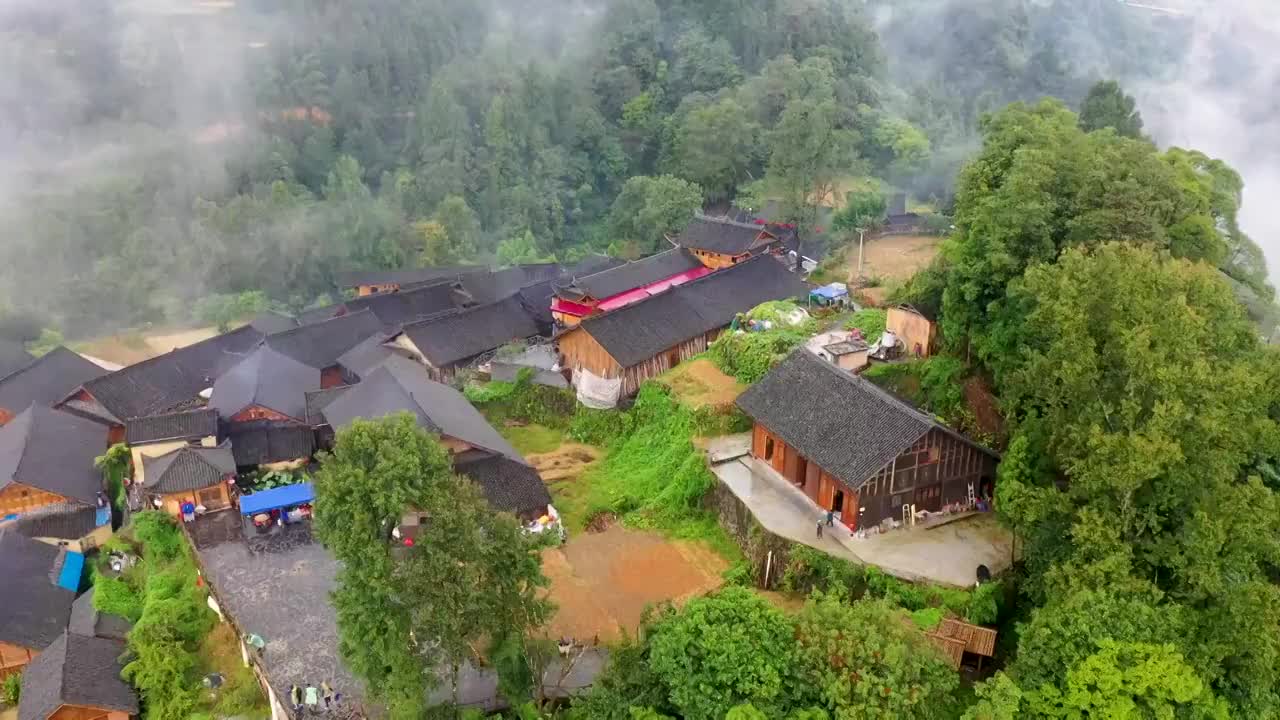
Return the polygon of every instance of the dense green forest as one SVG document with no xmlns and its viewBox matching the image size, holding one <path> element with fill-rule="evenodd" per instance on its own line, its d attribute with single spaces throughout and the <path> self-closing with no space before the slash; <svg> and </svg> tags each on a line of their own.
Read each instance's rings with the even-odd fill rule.
<svg viewBox="0 0 1280 720">
<path fill-rule="evenodd" d="M 255 290 L 294 309 L 327 297 L 338 270 L 466 261 L 509 263 L 606 250 L 632 257 L 657 249 L 662 235 L 702 202 L 780 200 L 789 218 L 813 226 L 812 201 L 844 177 L 873 176 L 946 209 L 961 162 L 976 150 L 979 117 L 1014 100 L 1053 95 L 1076 107 L 1095 77 L 1161 72 L 1184 38 L 1180 26 L 1128 11 L 1110 0 L 998 0 L 971 11 L 966 3 L 943 0 L 856 4 L 826 0 L 553 0 L 532 14 L 509 0 L 344 2 L 251 2 L 202 14 L 131 5 L 18 4 L 6 12 L 3 37 L 12 72 L 0 95 L 7 121 L 0 143 L 14 160 L 0 177 L 0 285 L 9 306 L 75 335 L 150 322 L 187 322 L 201 297 Z"/>
</svg>

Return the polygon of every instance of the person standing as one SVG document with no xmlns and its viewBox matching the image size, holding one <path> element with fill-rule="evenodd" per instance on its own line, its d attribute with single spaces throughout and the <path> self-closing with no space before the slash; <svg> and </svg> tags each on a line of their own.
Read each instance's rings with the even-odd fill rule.
<svg viewBox="0 0 1280 720">
<path fill-rule="evenodd" d="M 816 525 L 816 537 L 820 540 L 823 536 L 823 522 L 820 518 Z"/>
<path fill-rule="evenodd" d="M 326 711 L 330 709 L 334 697 L 334 693 L 331 687 L 326 681 L 322 681 L 320 688 L 323 701 Z"/>
<path fill-rule="evenodd" d="M 291 686 L 290 694 L 290 698 L 292 709 L 295 714 L 302 713 L 303 705 L 302 691 L 297 684 Z"/>
<path fill-rule="evenodd" d="M 308 683 L 304 692 L 304 701 L 307 708 L 313 714 L 318 712 L 319 696 L 319 690 L 313 685 Z"/>
<path fill-rule="evenodd" d="M 830 528 L 834 526 L 835 514 L 833 510 L 828 510 L 826 517 L 826 526 Z"/>
</svg>

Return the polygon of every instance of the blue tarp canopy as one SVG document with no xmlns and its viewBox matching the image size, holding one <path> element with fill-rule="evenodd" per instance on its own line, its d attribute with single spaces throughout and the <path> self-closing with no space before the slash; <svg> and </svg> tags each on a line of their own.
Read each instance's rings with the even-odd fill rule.
<svg viewBox="0 0 1280 720">
<path fill-rule="evenodd" d="M 64 555 L 62 565 L 57 582 L 58 586 L 73 592 L 78 591 L 85 559 L 81 553 L 68 551 Z"/>
<path fill-rule="evenodd" d="M 846 285 L 833 283 L 828 285 L 812 289 L 809 295 L 830 300 L 849 295 Z"/>
<path fill-rule="evenodd" d="M 311 483 L 298 483 L 245 495 L 240 498 L 240 510 L 243 515 L 252 515 L 276 509 L 287 508 L 314 501 L 314 489 Z"/>
</svg>

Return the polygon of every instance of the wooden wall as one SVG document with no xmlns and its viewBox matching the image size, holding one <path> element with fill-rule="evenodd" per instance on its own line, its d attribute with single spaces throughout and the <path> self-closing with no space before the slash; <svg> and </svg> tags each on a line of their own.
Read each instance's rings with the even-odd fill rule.
<svg viewBox="0 0 1280 720">
<path fill-rule="evenodd" d="M 181 512 L 181 503 L 189 501 L 196 505 L 205 505 L 210 511 L 223 509 L 231 506 L 231 497 L 226 483 L 222 482 L 217 485 L 195 491 L 187 491 L 162 495 L 162 510 L 174 516 L 179 516 Z M 151 503 L 149 495 L 147 503 Z"/>
<path fill-rule="evenodd" d="M 19 672 L 33 659 L 38 655 L 39 651 L 5 642 L 0 642 L 0 679 L 14 673 Z"/>
<path fill-rule="evenodd" d="M 129 716 L 127 712 L 115 711 L 90 707 L 70 705 L 63 705 L 49 717 L 49 720 L 127 720 Z"/>
<path fill-rule="evenodd" d="M 892 307 L 887 310 L 886 321 L 886 329 L 901 338 L 907 353 L 923 357 L 927 357 L 931 355 L 936 335 L 936 325 L 920 314 L 913 311 Z"/>
<path fill-rule="evenodd" d="M 825 512 L 829 510 L 836 512 L 839 519 L 852 530 L 856 530 L 858 526 L 859 493 L 824 470 L 816 463 L 809 460 L 764 426 L 757 422 L 754 426 L 752 442 L 752 455 L 768 465 L 786 480 L 802 490 L 815 505 L 814 514 L 815 520 L 825 517 Z"/>
<path fill-rule="evenodd" d="M 12 514 L 18 514 L 56 503 L 68 502 L 68 498 L 43 490 L 19 483 L 12 483 L 0 491 L 0 517 Z"/>
<path fill-rule="evenodd" d="M 710 343 L 723 331 L 718 329 L 691 339 L 677 346 L 669 348 L 642 362 L 623 369 L 617 362 L 586 330 L 578 328 L 566 332 L 557 341 L 559 351 L 564 359 L 564 366 L 574 371 L 585 369 L 600 377 L 609 379 L 622 378 L 623 382 L 622 392 L 624 396 L 634 394 L 645 380 L 653 378 L 705 351 Z"/>
<path fill-rule="evenodd" d="M 994 483 L 996 459 L 951 434 L 935 428 L 875 474 L 863 486 L 863 524 L 867 526 L 877 524 L 887 518 L 901 519 L 903 505 L 915 504 L 917 510 L 939 511 L 943 506 L 966 501 L 969 482 L 974 484 L 975 494 L 981 494 L 985 483 Z"/>
</svg>

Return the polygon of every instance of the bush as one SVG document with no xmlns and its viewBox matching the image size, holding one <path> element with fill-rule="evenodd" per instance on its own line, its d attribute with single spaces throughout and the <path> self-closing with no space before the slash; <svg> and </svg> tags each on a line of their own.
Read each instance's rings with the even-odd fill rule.
<svg viewBox="0 0 1280 720">
<path fill-rule="evenodd" d="M 708 355 L 720 370 L 746 384 L 753 384 L 759 381 L 768 371 L 808 338 L 807 330 L 792 328 L 784 328 L 758 332 L 725 332 L 710 345 Z"/>
<path fill-rule="evenodd" d="M 17 706 L 20 698 L 22 673 L 14 673 L 5 677 L 2 684 L 0 684 L 0 703 L 13 707 Z"/>
<path fill-rule="evenodd" d="M 168 562 L 176 560 L 186 552 L 186 543 L 174 519 L 168 514 L 155 510 L 148 510 L 136 514 L 133 518 L 132 524 L 134 535 L 144 547 L 144 553 L 147 559 Z"/>
<path fill-rule="evenodd" d="M 120 578 L 114 578 L 98 576 L 94 583 L 94 594 L 93 603 L 95 608 L 100 612 L 122 616 L 127 618 L 131 621 L 136 622 L 142 613 L 142 600 L 130 585 Z"/>
<path fill-rule="evenodd" d="M 856 329 L 860 331 L 865 341 L 870 344 L 877 342 L 885 331 L 887 319 L 887 312 L 881 309 L 873 308 L 866 308 L 855 312 L 851 318 L 845 323 L 845 329 L 851 330 Z"/>
</svg>

